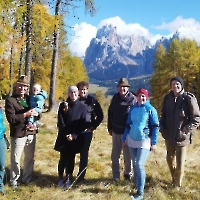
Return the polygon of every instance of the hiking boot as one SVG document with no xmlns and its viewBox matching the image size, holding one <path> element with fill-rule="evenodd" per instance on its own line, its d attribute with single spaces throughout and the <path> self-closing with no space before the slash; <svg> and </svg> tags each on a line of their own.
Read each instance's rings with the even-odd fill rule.
<svg viewBox="0 0 200 200">
<path fill-rule="evenodd" d="M 131 176 L 128 174 L 124 174 L 124 179 L 128 181 L 131 181 Z"/>
<path fill-rule="evenodd" d="M 64 181 L 62 179 L 58 181 L 58 186 L 59 188 L 63 188 L 65 185 Z"/>
<path fill-rule="evenodd" d="M 72 174 L 68 174 L 70 175 L 67 175 L 67 179 L 65 183 L 65 188 L 69 189 L 71 187 L 72 183 Z"/>
</svg>

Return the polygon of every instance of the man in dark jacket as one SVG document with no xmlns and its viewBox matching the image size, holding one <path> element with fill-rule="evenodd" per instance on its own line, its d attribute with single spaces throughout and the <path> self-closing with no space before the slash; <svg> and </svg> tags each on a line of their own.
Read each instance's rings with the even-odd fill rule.
<svg viewBox="0 0 200 200">
<path fill-rule="evenodd" d="M 14 189 L 17 188 L 18 182 L 20 175 L 20 160 L 23 149 L 24 151 L 24 160 L 23 171 L 22 182 L 27 183 L 32 182 L 32 177 L 34 162 L 34 156 L 36 140 L 36 131 L 26 131 L 26 123 L 27 123 L 26 119 L 29 117 L 37 116 L 38 114 L 34 109 L 30 109 L 28 105 L 29 101 L 29 96 L 25 93 L 28 91 L 29 85 L 28 77 L 23 75 L 19 79 L 16 84 L 16 88 L 15 89 L 16 93 L 10 97 L 7 98 L 5 104 L 5 109 L 6 117 L 8 121 L 10 126 L 11 148 L 11 156 L 10 179 L 10 184 Z"/>
<path fill-rule="evenodd" d="M 126 180 L 130 180 L 131 168 L 131 160 L 128 147 L 122 149 L 122 137 L 125 129 L 127 117 L 131 106 L 133 106 L 136 102 L 136 98 L 129 90 L 130 85 L 129 84 L 127 79 L 125 78 L 121 78 L 118 83 L 117 87 L 119 92 L 115 94 L 112 99 L 108 111 L 108 121 L 107 128 L 109 133 L 112 137 L 112 154 L 111 152 L 112 169 L 113 179 L 116 180 L 120 179 L 120 172 L 119 161 L 121 152 L 123 149 L 124 163 L 124 177 Z"/>
<path fill-rule="evenodd" d="M 77 183 L 83 182 L 85 180 L 85 176 L 88 162 L 88 158 L 89 150 L 93 134 L 93 131 L 99 126 L 103 119 L 103 112 L 101 107 L 99 103 L 95 98 L 88 94 L 89 85 L 86 81 L 82 81 L 77 84 L 79 91 L 80 100 L 86 107 L 87 109 L 86 117 L 85 130 L 81 135 L 81 140 L 80 159 L 79 169 Z"/>
<path fill-rule="evenodd" d="M 184 83 L 182 78 L 178 77 L 173 77 L 170 82 L 171 90 L 164 98 L 162 108 L 162 115 L 160 121 L 160 131 L 165 141 L 167 153 L 166 159 L 171 173 L 173 186 L 180 189 L 184 172 L 184 163 L 185 163 L 187 147 L 191 142 L 192 131 L 198 127 L 200 122 L 200 113 L 198 104 L 196 99 L 194 95 L 190 93 L 184 91 Z M 174 164 L 176 159 L 176 165 Z"/>
</svg>

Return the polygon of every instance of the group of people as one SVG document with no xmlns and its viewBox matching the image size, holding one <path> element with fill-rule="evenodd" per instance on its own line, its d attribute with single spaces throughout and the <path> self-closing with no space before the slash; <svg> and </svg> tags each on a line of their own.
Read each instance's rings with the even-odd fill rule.
<svg viewBox="0 0 200 200">
<path fill-rule="evenodd" d="M 73 174 L 76 154 L 80 153 L 79 171 L 75 180 L 77 184 L 85 181 L 85 176 L 87 168 L 88 161 L 88 157 L 90 145 L 93 135 L 93 131 L 99 126 L 103 119 L 103 112 L 101 107 L 98 101 L 92 96 L 88 94 L 89 85 L 86 81 L 81 81 L 75 86 L 70 86 L 68 89 L 68 95 L 67 100 L 62 102 L 59 107 L 58 112 L 58 121 L 57 125 L 58 129 L 58 135 L 56 140 L 54 149 L 60 152 L 60 157 L 58 167 L 58 173 L 59 177 L 58 186 L 63 187 L 70 188 L 73 182 Z M 65 177 L 63 176 L 65 170 Z"/>
<path fill-rule="evenodd" d="M 143 199 L 144 188 L 146 175 L 144 165 L 150 150 L 155 151 L 158 138 L 159 122 L 157 112 L 153 106 L 150 103 L 148 99 L 148 90 L 141 88 L 137 91 L 136 96 L 129 91 L 130 86 L 126 78 L 121 78 L 117 86 L 118 88 L 118 93 L 115 94 L 112 99 L 108 111 L 108 131 L 112 137 L 112 155 L 111 153 L 112 167 L 113 179 L 117 181 L 120 179 L 120 163 L 119 163 L 121 151 L 123 150 L 124 162 L 124 173 L 123 175 L 125 180 L 131 180 L 131 160 L 134 174 L 134 182 L 137 192 L 132 195 L 132 199 Z"/>
<path fill-rule="evenodd" d="M 132 162 L 134 181 L 136 191 L 130 198 L 139 200 L 143 199 L 146 174 L 144 166 L 150 151 L 155 151 L 158 140 L 158 132 L 160 131 L 164 139 L 167 153 L 166 158 L 169 169 L 171 174 L 172 186 L 178 190 L 181 189 L 184 172 L 184 168 L 187 150 L 187 146 L 191 143 L 192 131 L 198 127 L 200 123 L 200 112 L 197 100 L 193 94 L 184 91 L 184 82 L 181 77 L 175 76 L 170 81 L 170 85 L 171 91 L 165 95 L 162 106 L 161 115 L 159 120 L 156 109 L 150 104 L 148 91 L 143 88 L 138 89 L 136 96 L 129 91 L 130 86 L 126 78 L 121 78 L 117 86 L 118 92 L 112 98 L 108 111 L 108 131 L 112 138 L 112 155 L 111 153 L 113 179 L 117 181 L 120 177 L 120 157 L 121 151 L 123 151 L 124 163 L 124 179 L 130 179 L 131 175 L 131 159 Z"/>
<path fill-rule="evenodd" d="M 120 155 L 123 150 L 124 164 L 124 170 L 123 175 L 125 180 L 130 180 L 133 175 L 136 192 L 130 197 L 133 199 L 143 199 L 146 175 L 145 168 L 145 163 L 150 151 L 155 151 L 158 140 L 158 135 L 159 129 L 164 139 L 167 152 L 166 160 L 169 167 L 172 179 L 172 183 L 175 188 L 180 189 L 184 172 L 184 164 L 187 150 L 187 146 L 191 143 L 192 131 L 199 126 L 200 120 L 200 113 L 198 103 L 194 95 L 184 91 L 184 83 L 182 78 L 178 77 L 173 77 L 170 81 L 171 92 L 164 97 L 162 108 L 161 117 L 159 120 L 156 109 L 150 104 L 148 91 L 143 88 L 138 89 L 136 95 L 129 91 L 130 87 L 127 78 L 121 78 L 118 83 L 117 87 L 118 91 L 112 98 L 108 111 L 108 119 L 107 128 L 109 133 L 112 137 L 112 150 L 111 154 L 112 170 L 112 179 L 117 182 L 120 178 Z M 58 187 L 70 188 L 74 182 L 78 184 L 84 181 L 88 163 L 89 148 L 92 140 L 93 132 L 101 123 L 104 116 L 99 102 L 92 96 L 88 94 L 89 85 L 86 81 L 82 81 L 68 88 L 68 94 L 66 100 L 60 103 L 58 110 L 58 122 L 57 120 L 58 134 L 55 143 L 54 149 L 60 153 L 58 165 Z M 20 157 L 24 149 L 24 162 L 22 178 L 22 183 L 30 183 L 32 179 L 37 128 L 27 125 L 27 123 L 33 123 L 39 119 L 41 111 L 34 108 L 36 106 L 30 104 L 31 97 L 27 93 L 29 86 L 28 80 L 26 76 L 21 76 L 16 84 L 16 89 L 14 95 L 6 99 L 5 108 L 6 117 L 10 125 L 11 151 L 10 184 L 13 188 L 17 188 L 20 175 Z M 0 106 L 0 147 L 1 151 L 0 160 L 0 192 L 3 192 L 3 183 L 5 160 L 5 127 L 3 121 L 3 113 Z M 74 181 L 73 175 L 76 153 L 80 154 L 79 171 Z M 36 84 L 35 93 L 37 89 L 41 96 L 41 88 Z M 43 100 L 48 96 L 43 93 Z M 30 121 L 29 117 L 34 117 L 34 120 Z"/>
</svg>

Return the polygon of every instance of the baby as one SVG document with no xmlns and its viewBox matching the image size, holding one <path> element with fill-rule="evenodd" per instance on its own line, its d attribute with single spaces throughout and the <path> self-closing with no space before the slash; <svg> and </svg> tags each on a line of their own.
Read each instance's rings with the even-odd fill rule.
<svg viewBox="0 0 200 200">
<path fill-rule="evenodd" d="M 42 111 L 42 107 L 43 109 L 44 102 L 48 95 L 47 95 L 46 91 L 45 91 L 41 89 L 41 85 L 36 83 L 36 84 L 33 85 L 32 90 L 32 94 L 30 95 L 30 99 L 29 104 L 30 108 L 35 110 L 36 112 L 41 113 Z M 29 117 L 27 120 L 28 124 L 27 122 L 26 128 L 27 130 L 32 131 L 37 129 L 37 119 L 34 117 Z"/>
</svg>

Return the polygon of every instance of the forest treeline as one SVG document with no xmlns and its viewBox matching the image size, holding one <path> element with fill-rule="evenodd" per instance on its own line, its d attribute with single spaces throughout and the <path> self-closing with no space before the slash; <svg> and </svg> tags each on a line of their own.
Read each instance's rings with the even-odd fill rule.
<svg viewBox="0 0 200 200">
<path fill-rule="evenodd" d="M 83 61 L 79 58 L 71 54 L 67 40 L 68 33 L 66 32 L 67 20 L 66 16 L 73 16 L 77 7 L 74 0 L 53 0 L 49 1 L 45 0 L 5 0 L 0 2 L 0 40 L 1 44 L 0 49 L 0 97 L 11 95 L 13 91 L 13 84 L 21 74 L 27 74 L 30 78 L 30 83 L 37 82 L 41 84 L 43 89 L 49 94 L 50 104 L 66 98 L 67 87 L 76 83 L 81 80 L 89 80 Z M 154 73 L 150 79 L 151 93 L 151 101 L 159 113 L 164 95 L 170 90 L 169 84 L 170 80 L 173 76 L 180 76 L 184 79 L 185 85 L 185 90 L 194 93 L 200 103 L 200 92 L 199 88 L 200 74 L 200 49 L 196 42 L 188 39 L 179 40 L 175 38 L 167 49 L 161 44 L 157 48 L 154 65 Z M 96 11 L 93 0 L 82 0 L 86 11 L 93 17 Z M 105 110 L 109 103 L 102 92 L 98 91 L 96 95 L 103 106 Z"/>
<path fill-rule="evenodd" d="M 200 83 L 200 48 L 195 41 L 188 39 L 184 39 L 180 40 L 175 38 L 171 43 L 167 50 L 161 43 L 158 47 L 155 57 L 154 68 L 154 73 L 150 80 L 152 95 L 151 101 L 160 114 L 163 99 L 165 94 L 169 92 L 170 88 L 170 79 L 175 76 L 179 76 L 183 78 L 184 82 L 184 87 L 185 91 L 193 93 L 196 97 L 199 103 L 200 101 L 200 91 L 199 87 Z"/>
<path fill-rule="evenodd" d="M 60 99 L 66 99 L 67 87 L 81 80 L 88 80 L 88 78 L 85 67 L 81 59 L 71 54 L 68 47 L 67 38 L 67 33 L 64 19 L 68 14 L 68 17 L 74 13 L 77 7 L 75 4 L 76 0 L 53 0 L 49 1 L 25 0 L 5 0 L 0 2 L 0 31 L 1 29 L 0 40 L 1 44 L 0 49 L 0 97 L 4 96 L 11 95 L 13 91 L 13 85 L 21 74 L 26 74 L 29 78 L 30 84 L 36 82 L 40 83 L 43 89 L 47 91 L 51 100 L 56 101 Z M 82 2 L 86 11 L 89 11 L 89 14 L 93 15 L 95 10 L 92 0 L 86 0 Z"/>
</svg>

